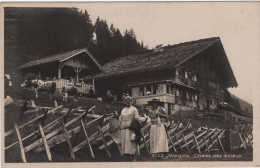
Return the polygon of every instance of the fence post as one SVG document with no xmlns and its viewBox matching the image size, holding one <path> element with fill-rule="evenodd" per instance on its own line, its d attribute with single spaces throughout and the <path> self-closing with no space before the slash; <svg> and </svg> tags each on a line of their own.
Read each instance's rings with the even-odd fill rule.
<svg viewBox="0 0 260 168">
<path fill-rule="evenodd" d="M 107 155 L 111 158 L 112 157 L 110 152 L 106 143 L 105 137 L 104 136 L 100 125 L 96 125 L 98 126 L 98 129 L 101 135 L 103 141 L 104 147 L 105 145 L 105 151 L 106 149 Z"/>
<path fill-rule="evenodd" d="M 67 131 L 65 127 L 63 120 L 61 123 L 62 123 L 62 129 L 64 133 L 65 138 L 67 142 L 69 148 L 70 154 L 73 160 L 75 160 L 75 157 L 71 143 L 68 136 Z"/>
<path fill-rule="evenodd" d="M 39 130 L 42 138 L 46 153 L 49 161 L 52 161 L 52 158 L 50 150 L 48 145 L 47 140 L 45 136 L 44 131 L 42 125 L 44 125 L 44 122 L 46 118 L 48 111 L 48 109 L 43 109 L 44 113 L 44 115 L 41 121 L 41 122 L 38 123 Z M 38 113 L 35 114 L 38 116 Z"/>
<path fill-rule="evenodd" d="M 195 141 L 197 148 L 197 149 L 199 153 L 200 155 L 201 153 L 200 148 L 198 144 L 198 142 L 195 135 L 193 135 L 193 137 Z"/>
<path fill-rule="evenodd" d="M 92 147 L 89 140 L 86 129 L 85 128 L 84 122 L 82 117 L 81 121 L 81 125 L 86 139 L 88 144 L 91 155 L 92 158 L 95 159 L 94 153 L 93 152 Z"/>
<path fill-rule="evenodd" d="M 19 129 L 16 123 L 14 123 L 15 130 L 17 135 L 18 141 L 20 147 L 21 157 L 24 163 L 28 162 L 26 160 L 26 158 L 24 148 L 22 142 L 21 136 L 19 130 Z"/>
<path fill-rule="evenodd" d="M 50 161 L 52 161 L 52 158 L 50 150 L 48 145 L 47 142 L 43 129 L 42 125 L 41 124 L 40 122 L 38 125 L 39 126 L 40 134 L 41 134 L 44 145 L 49 162 Z"/>
<path fill-rule="evenodd" d="M 184 134 L 181 135 L 183 135 L 183 139 L 187 150 L 189 151 L 187 152 L 190 152 L 188 147 L 187 142 L 185 138 Z"/>
<path fill-rule="evenodd" d="M 225 155 L 225 151 L 219 136 L 218 134 L 217 138 L 223 152 Z"/>
</svg>

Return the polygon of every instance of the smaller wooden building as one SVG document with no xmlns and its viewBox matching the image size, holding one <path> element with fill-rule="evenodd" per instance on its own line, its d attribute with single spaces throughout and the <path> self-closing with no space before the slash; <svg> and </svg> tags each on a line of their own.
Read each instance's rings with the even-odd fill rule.
<svg viewBox="0 0 260 168">
<path fill-rule="evenodd" d="M 57 84 L 58 89 L 60 89 L 64 86 L 68 86 L 71 79 L 74 81 L 74 85 L 78 87 L 79 92 L 83 94 L 88 94 L 90 87 L 93 87 L 93 90 L 95 90 L 95 81 L 94 76 L 95 74 L 103 72 L 103 70 L 101 66 L 98 62 L 87 49 L 83 48 L 57 54 L 49 56 L 39 59 L 28 62 L 18 68 L 22 69 L 25 75 L 29 73 L 37 74 L 41 80 L 54 80 Z M 84 77 L 90 79 L 86 82 L 79 81 L 79 79 Z"/>
</svg>

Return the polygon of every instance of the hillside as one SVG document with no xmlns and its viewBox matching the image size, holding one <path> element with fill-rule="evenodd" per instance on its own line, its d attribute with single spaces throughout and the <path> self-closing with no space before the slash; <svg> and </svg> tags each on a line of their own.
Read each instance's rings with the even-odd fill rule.
<svg viewBox="0 0 260 168">
<path fill-rule="evenodd" d="M 242 99 L 237 96 L 233 95 L 232 94 L 232 98 L 236 101 L 238 101 L 241 109 L 242 110 L 251 114 L 253 114 L 253 105 Z"/>
</svg>

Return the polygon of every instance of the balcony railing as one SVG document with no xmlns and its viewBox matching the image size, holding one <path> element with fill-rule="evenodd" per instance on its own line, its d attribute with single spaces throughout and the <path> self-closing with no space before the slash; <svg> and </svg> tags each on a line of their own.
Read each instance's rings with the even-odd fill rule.
<svg viewBox="0 0 260 168">
<path fill-rule="evenodd" d="M 160 101 L 164 102 L 171 103 L 175 102 L 175 96 L 173 95 L 168 94 L 165 94 L 161 95 L 150 95 L 137 97 L 133 97 L 136 104 L 147 104 L 148 102 L 149 101 L 150 101 L 155 98 L 160 99 Z"/>
<path fill-rule="evenodd" d="M 192 87 L 198 89 L 199 87 L 199 82 L 198 81 L 194 81 L 194 80 L 179 76 L 176 76 L 174 80 L 173 79 L 173 83 L 184 85 L 190 87 Z"/>
<path fill-rule="evenodd" d="M 84 83 L 74 83 L 73 81 L 74 86 L 77 88 L 79 93 L 88 94 L 90 89 L 90 87 L 94 87 L 92 85 Z M 57 90 L 61 92 L 61 90 L 65 85 L 65 87 L 69 86 L 70 81 L 65 79 L 57 79 L 53 80 L 56 82 L 56 87 L 59 89 Z"/>
</svg>

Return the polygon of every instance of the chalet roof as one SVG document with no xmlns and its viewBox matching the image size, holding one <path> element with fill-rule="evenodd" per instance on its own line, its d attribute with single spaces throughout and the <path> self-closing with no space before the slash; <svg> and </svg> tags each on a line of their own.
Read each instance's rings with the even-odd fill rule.
<svg viewBox="0 0 260 168">
<path fill-rule="evenodd" d="M 77 49 L 61 53 L 56 54 L 39 59 L 31 61 L 27 63 L 26 63 L 19 67 L 20 69 L 26 68 L 43 64 L 47 63 L 56 62 L 62 62 L 84 52 L 88 54 L 88 55 L 103 72 L 102 67 L 99 63 L 92 55 L 87 49 L 83 48 L 81 49 Z"/>
<path fill-rule="evenodd" d="M 127 73 L 137 71 L 139 72 L 148 70 L 159 69 L 169 67 L 173 67 L 193 57 L 221 40 L 217 37 L 213 38 L 204 39 L 183 43 L 178 44 L 170 46 L 163 47 L 164 51 L 160 52 L 153 53 L 153 50 L 150 50 L 144 53 L 122 57 L 108 63 L 103 66 L 105 73 L 99 75 L 96 77 L 102 77 L 120 74 L 123 73 Z"/>
<path fill-rule="evenodd" d="M 119 58 L 104 65 L 103 66 L 104 73 L 96 75 L 97 78 L 105 78 L 110 76 L 126 74 L 131 73 L 150 71 L 158 69 L 169 68 L 175 67 L 185 62 L 191 58 L 197 55 L 215 44 L 220 43 L 222 47 L 221 41 L 219 37 L 211 37 L 213 38 L 202 39 L 195 41 L 187 42 L 169 46 L 162 47 L 164 51 L 160 52 L 153 53 L 153 50 L 150 50 L 143 53 L 132 55 L 127 56 Z M 232 76 L 231 76 L 234 83 L 232 86 L 238 86 L 232 70 L 228 62 L 229 67 L 228 67 L 230 71 Z"/>
</svg>

